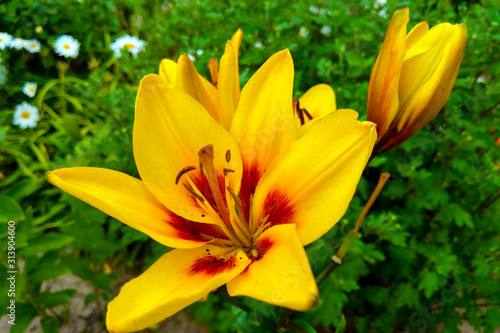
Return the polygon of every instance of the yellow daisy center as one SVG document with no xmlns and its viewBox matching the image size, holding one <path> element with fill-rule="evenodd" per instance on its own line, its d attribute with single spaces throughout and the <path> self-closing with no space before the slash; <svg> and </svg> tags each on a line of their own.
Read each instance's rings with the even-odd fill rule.
<svg viewBox="0 0 500 333">
<path fill-rule="evenodd" d="M 128 44 L 125 44 L 125 46 L 127 49 L 131 49 L 134 48 L 134 44 L 130 43 L 126 43 Z"/>
<path fill-rule="evenodd" d="M 25 112 L 22 113 L 21 116 L 23 119 L 29 119 L 31 115 L 30 114 L 30 113 L 25 111 Z"/>
<path fill-rule="evenodd" d="M 34 88 L 29 88 L 30 93 L 31 92 L 34 92 Z"/>
<path fill-rule="evenodd" d="M 37 46 L 35 44 L 31 44 L 31 48 L 35 48 Z"/>
<path fill-rule="evenodd" d="M 68 44 L 66 44 L 62 47 L 67 50 L 71 48 L 70 47 Z"/>
<path fill-rule="evenodd" d="M 1 37 L 0 40 L 1 43 L 3 41 Z"/>
</svg>

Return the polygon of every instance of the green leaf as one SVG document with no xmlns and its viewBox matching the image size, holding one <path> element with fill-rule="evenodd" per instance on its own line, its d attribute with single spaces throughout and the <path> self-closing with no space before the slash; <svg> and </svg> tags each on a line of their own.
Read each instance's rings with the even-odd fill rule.
<svg viewBox="0 0 500 333">
<path fill-rule="evenodd" d="M 25 219 L 25 215 L 21 207 L 17 202 L 17 201 L 5 195 L 0 195 L 0 207 L 2 207 L 0 210 L 0 222 L 7 222 L 12 220 L 18 222 L 16 221 L 21 221 Z"/>
<path fill-rule="evenodd" d="M 306 321 L 304 320 L 295 320 L 292 322 L 303 330 L 303 332 L 312 333 L 317 333 L 317 332 L 313 326 Z"/>
<path fill-rule="evenodd" d="M 30 271 L 29 275 L 32 281 L 37 282 L 41 282 L 58 277 L 58 276 L 70 273 L 72 271 L 66 267 L 60 265 L 48 264 L 39 264 Z"/>
<path fill-rule="evenodd" d="M 15 325 L 11 326 L 10 333 L 25 333 L 26 329 L 37 315 L 37 311 L 31 304 L 27 304 L 16 302 L 16 316 Z"/>
<path fill-rule="evenodd" d="M 65 289 L 67 290 L 63 290 L 55 292 L 46 292 L 39 295 L 37 299 L 38 302 L 48 308 L 52 308 L 53 307 L 67 302 L 68 301 L 76 294 L 77 290 L 75 289 Z"/>
<path fill-rule="evenodd" d="M 439 288 L 438 284 L 439 280 L 439 276 L 436 272 L 432 271 L 425 271 L 419 276 L 421 276 L 421 280 L 419 284 L 419 289 L 422 290 L 423 288 L 426 298 L 430 298 L 435 291 Z"/>
<path fill-rule="evenodd" d="M 345 317 L 346 316 L 342 315 L 341 320 L 335 332 L 336 333 L 342 333 L 344 332 L 346 327 L 346 322 Z"/>
<path fill-rule="evenodd" d="M 79 126 L 73 117 L 67 113 L 66 112 L 63 116 L 63 125 L 68 134 L 74 139 L 76 140 L 80 140 L 81 139 L 81 135 Z"/>
<path fill-rule="evenodd" d="M 59 249 L 64 246 L 72 242 L 74 239 L 73 237 L 52 232 L 40 236 L 28 242 L 28 246 L 18 251 L 20 256 L 27 256 L 36 255 L 40 253 L 45 253 L 50 251 Z"/>
<path fill-rule="evenodd" d="M 59 324 L 56 318 L 51 316 L 44 320 L 42 320 L 42 328 L 44 333 L 58 333 L 59 331 Z"/>
</svg>

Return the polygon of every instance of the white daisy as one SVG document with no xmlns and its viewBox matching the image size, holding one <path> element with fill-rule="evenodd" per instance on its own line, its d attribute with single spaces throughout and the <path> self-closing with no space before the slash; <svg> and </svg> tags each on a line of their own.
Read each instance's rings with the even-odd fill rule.
<svg viewBox="0 0 500 333">
<path fill-rule="evenodd" d="M 309 11 L 313 12 L 312 13 L 317 15 L 319 13 L 320 9 L 317 7 L 312 5 L 310 6 L 309 7 Z"/>
<path fill-rule="evenodd" d="M 7 47 L 9 47 L 12 41 L 12 36 L 6 33 L 0 33 L 0 50 L 2 50 L 6 48 Z"/>
<path fill-rule="evenodd" d="M 191 61 L 193 62 L 197 59 L 196 58 L 192 53 L 188 52 L 187 54 Z"/>
<path fill-rule="evenodd" d="M 309 31 L 306 27 L 302 26 L 299 31 L 299 36 L 303 38 L 304 38 L 308 37 L 309 33 Z"/>
<path fill-rule="evenodd" d="M 197 55 L 199 56 L 203 55 L 204 52 L 203 49 L 197 49 L 196 52 Z"/>
<path fill-rule="evenodd" d="M 25 82 L 24 86 L 23 84 L 22 92 L 28 96 L 29 97 L 34 97 L 37 89 L 37 83 L 27 82 Z"/>
<path fill-rule="evenodd" d="M 320 31 L 323 35 L 328 36 L 331 34 L 332 28 L 330 26 L 326 25 L 322 27 Z"/>
<path fill-rule="evenodd" d="M 121 56 L 121 50 L 124 49 L 128 50 L 135 58 L 138 53 L 142 52 L 145 48 L 146 42 L 137 38 L 138 37 L 126 35 L 117 38 L 114 42 L 110 44 L 110 48 L 114 53 L 115 57 L 120 58 Z"/>
<path fill-rule="evenodd" d="M 68 57 L 75 58 L 78 56 L 80 44 L 78 41 L 71 36 L 67 35 L 60 35 L 54 42 L 53 46 L 56 53 L 61 56 L 68 58 Z"/>
<path fill-rule="evenodd" d="M 15 106 L 15 111 L 13 117 L 13 124 L 17 125 L 24 129 L 29 127 L 31 128 L 35 127 L 39 118 L 38 108 L 27 103 L 28 102 L 24 102 Z"/>
<path fill-rule="evenodd" d="M 35 39 L 31 39 L 33 40 L 29 40 L 25 41 L 25 46 L 24 44 L 25 49 L 31 53 L 36 53 L 40 51 L 41 46 L 39 41 Z"/>
<path fill-rule="evenodd" d="M 15 38 L 11 41 L 10 45 L 11 47 L 16 49 L 19 50 L 25 47 L 27 41 L 20 38 Z"/>
<path fill-rule="evenodd" d="M 7 70 L 4 66 L 0 64 L 0 84 L 4 84 L 7 80 Z"/>
<path fill-rule="evenodd" d="M 254 43 L 254 47 L 258 49 L 262 49 L 263 47 L 263 46 L 262 42 L 258 41 Z"/>
</svg>

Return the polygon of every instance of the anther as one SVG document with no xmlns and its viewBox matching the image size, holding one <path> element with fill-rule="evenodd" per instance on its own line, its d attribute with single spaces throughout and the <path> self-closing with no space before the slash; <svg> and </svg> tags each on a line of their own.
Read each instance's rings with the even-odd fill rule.
<svg viewBox="0 0 500 333">
<path fill-rule="evenodd" d="M 237 195 L 235 193 L 230 187 L 227 187 L 227 189 L 235 201 L 237 205 L 241 205 L 241 201 Z"/>
<path fill-rule="evenodd" d="M 303 124 L 304 126 L 305 122 L 303 111 L 300 107 L 300 104 L 298 100 L 294 99 L 293 100 L 293 106 L 299 117 L 299 119 L 302 126 Z"/>
<path fill-rule="evenodd" d="M 229 173 L 233 173 L 236 171 L 228 168 L 224 168 L 223 171 L 224 176 L 225 176 L 226 178 Z"/>
<path fill-rule="evenodd" d="M 303 113 L 306 115 L 309 120 L 312 120 L 313 118 L 311 114 L 304 108 L 303 110 L 302 108 Z"/>
<path fill-rule="evenodd" d="M 180 171 L 176 177 L 175 184 L 177 185 L 179 182 L 182 176 L 187 173 L 191 171 L 196 169 L 196 167 L 192 166 L 187 166 Z"/>
<path fill-rule="evenodd" d="M 205 200 L 205 199 L 194 191 L 194 190 L 184 183 L 183 182 L 184 187 L 197 199 L 203 203 Z"/>
<path fill-rule="evenodd" d="M 231 151 L 229 150 L 227 150 L 225 154 L 225 159 L 227 163 L 229 163 L 231 159 Z"/>
</svg>

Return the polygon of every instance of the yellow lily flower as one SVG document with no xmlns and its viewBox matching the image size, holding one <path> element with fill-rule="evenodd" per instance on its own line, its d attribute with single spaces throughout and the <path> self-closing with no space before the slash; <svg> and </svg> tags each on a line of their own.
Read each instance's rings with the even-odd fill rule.
<svg viewBox="0 0 500 333">
<path fill-rule="evenodd" d="M 113 170 L 84 167 L 60 169 L 51 172 L 46 179 L 54 185 L 173 249 L 163 256 L 141 275 L 125 284 L 116 298 L 108 304 L 107 327 L 111 332 L 129 332 L 143 329 L 172 315 L 226 283 L 230 296 L 247 296 L 276 305 L 299 311 L 307 311 L 318 302 L 318 289 L 303 246 L 313 242 L 329 230 L 345 213 L 376 140 L 374 123 L 356 121 L 358 114 L 351 110 L 339 110 L 314 123 L 302 137 L 297 140 L 292 106 L 293 64 L 289 50 L 275 54 L 257 71 L 243 88 L 229 131 L 213 118 L 202 105 L 181 89 L 173 88 L 163 76 L 148 75 L 141 82 L 137 98 L 133 138 L 134 156 L 142 181 Z"/>
<path fill-rule="evenodd" d="M 429 30 L 427 22 L 418 23 L 407 35 L 407 24 L 409 20 L 409 9 L 405 8 L 395 12 L 389 25 L 383 45 L 374 67 L 370 80 L 368 95 L 368 109 L 367 120 L 377 123 L 378 140 L 375 150 L 379 153 L 389 150 L 404 142 L 433 119 L 444 105 L 448 98 L 454 84 L 460 65 L 467 38 L 467 27 L 462 24 L 452 25 L 448 23 L 439 24 Z"/>
<path fill-rule="evenodd" d="M 243 33 L 239 28 L 236 33 L 232 36 L 231 40 L 226 43 L 225 51 L 220 61 L 220 69 L 216 60 L 212 59 L 209 64 L 212 79 L 212 83 L 206 80 L 203 76 L 199 75 L 189 56 L 185 54 L 180 56 L 177 63 L 169 59 L 164 59 L 161 61 L 159 73 L 169 87 L 174 87 L 183 91 L 199 102 L 209 113 L 212 117 L 228 130 L 229 130 L 235 110 L 238 104 L 240 96 L 239 69 L 238 58 L 239 60 L 239 48 L 241 44 Z"/>
</svg>

